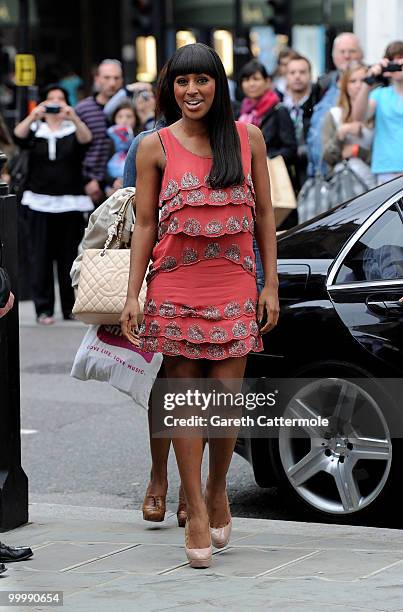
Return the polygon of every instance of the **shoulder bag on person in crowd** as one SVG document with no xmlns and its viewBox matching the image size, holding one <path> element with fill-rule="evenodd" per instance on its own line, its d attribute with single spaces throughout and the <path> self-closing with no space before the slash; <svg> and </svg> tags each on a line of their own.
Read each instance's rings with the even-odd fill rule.
<svg viewBox="0 0 403 612">
<path fill-rule="evenodd" d="M 79 269 L 77 275 L 77 265 L 74 261 L 72 272 L 73 284 L 78 281 L 76 300 L 72 311 L 76 318 L 88 324 L 100 325 L 105 324 L 117 324 L 124 307 L 127 292 L 130 262 L 130 237 L 134 222 L 134 206 L 135 190 L 131 188 L 129 196 L 126 189 L 118 190 L 127 194 L 123 196 L 115 193 L 113 203 L 120 202 L 120 207 L 112 223 L 107 230 L 107 235 L 103 248 L 84 248 L 80 256 Z M 146 293 L 146 284 L 144 280 L 139 297 L 140 305 L 143 309 Z M 124 240 L 123 235 L 128 219 L 131 226 L 129 231 Z M 97 231 L 102 235 L 102 228 L 97 227 Z M 106 201 L 103 205 L 105 210 Z"/>
<path fill-rule="evenodd" d="M 34 122 L 30 129 L 30 137 L 25 142 L 24 147 L 19 149 L 18 153 L 11 158 L 8 163 L 8 171 L 10 176 L 9 193 L 16 195 L 17 201 L 19 204 L 21 201 L 29 175 L 31 158 L 31 152 L 34 146 L 34 137 L 41 122 Z"/>
<path fill-rule="evenodd" d="M 294 191 L 284 159 L 280 155 L 273 158 L 267 158 L 268 170 L 269 170 L 271 190 L 271 198 L 274 211 L 276 226 L 277 227 L 285 220 L 292 210 L 296 208 L 297 203 Z"/>
<path fill-rule="evenodd" d="M 10 177 L 9 190 L 10 194 L 14 194 L 17 198 L 17 202 L 21 201 L 29 173 L 30 155 L 30 149 L 23 149 L 11 159 L 8 165 Z"/>
<path fill-rule="evenodd" d="M 2 244 L 0 239 L 0 308 L 4 308 L 7 304 L 10 296 L 11 289 L 11 285 L 8 273 L 2 266 Z"/>
<path fill-rule="evenodd" d="M 339 163 L 330 177 L 326 178 L 319 174 L 314 177 L 309 177 L 304 184 L 298 196 L 298 214 L 299 222 L 303 223 L 324 212 L 368 191 L 373 185 L 366 183 L 357 173 L 354 169 L 354 161 L 362 162 L 353 158 Z"/>
<path fill-rule="evenodd" d="M 314 177 L 309 177 L 303 185 L 298 195 L 297 205 L 298 211 L 298 217 L 299 223 L 303 223 L 320 214 L 332 208 L 331 188 L 329 182 L 320 174 L 318 174 Z"/>
<path fill-rule="evenodd" d="M 338 163 L 329 181 L 331 196 L 332 206 L 343 203 L 368 191 L 374 185 L 366 182 L 358 173 L 362 170 L 360 165 L 369 168 L 362 159 L 354 158 Z"/>
</svg>

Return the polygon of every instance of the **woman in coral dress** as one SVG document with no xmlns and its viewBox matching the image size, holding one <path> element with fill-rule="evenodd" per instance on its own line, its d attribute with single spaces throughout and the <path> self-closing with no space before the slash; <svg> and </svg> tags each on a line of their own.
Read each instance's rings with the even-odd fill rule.
<svg viewBox="0 0 403 612">
<path fill-rule="evenodd" d="M 145 138 L 140 145 L 136 160 L 137 172 L 136 215 L 127 300 L 121 319 L 123 332 L 127 338 L 145 350 L 163 352 L 167 379 L 200 379 L 205 377 L 218 380 L 243 379 L 248 352 L 264 350 L 261 336 L 275 326 L 278 316 L 275 225 L 271 203 L 265 144 L 259 128 L 237 123 L 233 119 L 226 76 L 219 56 L 210 47 L 197 43 L 180 48 L 167 64 L 168 94 L 180 117 L 177 122 Z M 228 543 L 231 527 L 231 518 L 225 482 L 236 439 L 236 430 L 231 437 L 209 438 L 209 475 L 204 496 L 201 488 L 202 437 L 187 437 L 183 432 L 172 440 L 187 501 L 186 553 L 192 567 L 208 567 L 211 562 L 211 543 L 219 549 Z M 254 233 L 261 253 L 265 275 L 265 285 L 259 297 L 256 286 L 253 240 Z M 138 294 L 151 257 L 152 265 L 147 276 L 148 289 L 142 324 L 137 328 Z"/>
</svg>

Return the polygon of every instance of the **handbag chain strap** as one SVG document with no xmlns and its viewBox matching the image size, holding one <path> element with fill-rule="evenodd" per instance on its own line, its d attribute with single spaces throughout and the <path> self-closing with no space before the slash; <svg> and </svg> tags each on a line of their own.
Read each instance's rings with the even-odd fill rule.
<svg viewBox="0 0 403 612">
<path fill-rule="evenodd" d="M 110 227 L 108 231 L 108 238 L 107 238 L 100 256 L 103 257 L 106 251 L 109 247 L 115 235 L 116 236 L 117 248 L 120 248 L 126 213 L 129 205 L 134 197 L 134 194 L 128 197 L 117 214 L 114 223 Z"/>
</svg>

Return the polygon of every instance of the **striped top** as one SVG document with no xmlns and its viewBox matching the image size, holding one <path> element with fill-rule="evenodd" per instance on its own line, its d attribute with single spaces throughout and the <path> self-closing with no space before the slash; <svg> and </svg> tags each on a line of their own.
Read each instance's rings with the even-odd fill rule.
<svg viewBox="0 0 403 612">
<path fill-rule="evenodd" d="M 85 184 L 93 179 L 104 182 L 106 174 L 106 165 L 110 155 L 110 140 L 107 135 L 107 118 L 103 111 L 103 106 L 96 102 L 95 97 L 87 97 L 76 106 L 75 110 L 80 119 L 85 123 L 92 133 L 92 141 L 87 150 L 83 163 L 83 173 Z"/>
</svg>

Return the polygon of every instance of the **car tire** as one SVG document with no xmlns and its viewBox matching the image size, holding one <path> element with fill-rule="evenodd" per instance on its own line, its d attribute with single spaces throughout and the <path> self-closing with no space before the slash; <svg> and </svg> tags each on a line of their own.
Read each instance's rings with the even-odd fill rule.
<svg viewBox="0 0 403 612">
<path fill-rule="evenodd" d="M 397 505 L 390 503 L 399 490 L 403 455 L 402 440 L 391 436 L 390 432 L 393 428 L 393 422 L 396 417 L 396 406 L 380 384 L 366 372 L 347 363 L 329 363 L 319 365 L 314 368 L 301 370 L 296 374 L 296 378 L 301 378 L 301 387 L 297 392 L 303 394 L 307 392 L 306 379 L 328 379 L 342 386 L 344 380 L 360 400 L 362 394 L 374 411 L 374 421 L 379 418 L 379 430 L 385 427 L 385 436 L 381 436 L 382 443 L 377 440 L 381 461 L 356 459 L 364 441 L 370 438 L 350 438 L 356 442 L 355 456 L 353 450 L 341 449 L 347 453 L 341 457 L 339 446 L 334 449 L 333 441 L 325 441 L 331 448 L 323 447 L 323 452 L 329 453 L 329 457 L 324 458 L 320 449 L 309 447 L 309 437 L 300 440 L 291 438 L 287 441 L 281 431 L 278 438 L 252 441 L 252 453 L 254 472 L 257 476 L 256 481 L 259 486 L 270 486 L 273 473 L 277 484 L 294 510 L 303 517 L 308 517 L 312 520 L 350 524 L 361 523 L 368 519 L 380 519 L 384 520 L 393 515 Z M 302 471 L 298 472 L 298 465 L 304 466 L 305 454 L 311 453 L 314 460 L 316 451 L 320 461 L 325 460 L 325 467 L 305 482 L 299 483 L 298 478 L 304 477 Z M 265 479 L 265 466 L 269 466 L 269 478 Z M 364 384 L 360 379 L 367 379 Z"/>
</svg>

